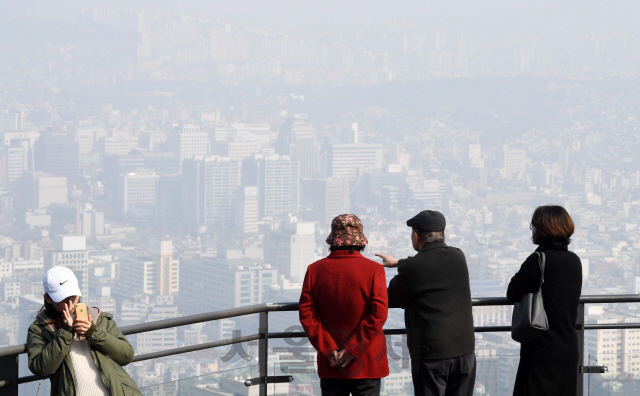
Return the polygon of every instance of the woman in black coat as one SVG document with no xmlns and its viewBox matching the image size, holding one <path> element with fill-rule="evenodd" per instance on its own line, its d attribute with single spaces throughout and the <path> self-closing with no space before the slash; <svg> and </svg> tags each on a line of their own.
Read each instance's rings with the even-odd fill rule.
<svg viewBox="0 0 640 396">
<path fill-rule="evenodd" d="M 531 219 L 532 240 L 534 244 L 539 245 L 535 252 L 544 252 L 546 259 L 545 271 L 542 292 L 549 329 L 532 342 L 521 345 L 520 360 L 513 395 L 550 395 L 559 396 L 576 394 L 579 353 L 577 335 L 575 326 L 582 283 L 582 267 L 579 257 L 567 249 L 574 230 L 573 220 L 562 206 L 541 206 L 536 209 Z M 508 287 L 507 298 L 515 302 L 521 302 L 526 294 L 539 290 L 541 276 L 537 254 L 533 253 L 525 260 L 520 269 L 512 278 Z"/>
</svg>

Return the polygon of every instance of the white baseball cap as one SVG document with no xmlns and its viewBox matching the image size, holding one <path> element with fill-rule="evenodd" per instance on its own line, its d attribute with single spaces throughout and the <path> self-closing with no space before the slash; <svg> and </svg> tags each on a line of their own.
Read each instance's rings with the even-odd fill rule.
<svg viewBox="0 0 640 396">
<path fill-rule="evenodd" d="M 81 292 L 78 285 L 78 281 L 74 273 L 68 268 L 61 266 L 57 266 L 50 269 L 43 278 L 43 282 L 44 290 L 55 303 L 59 302 L 70 296 L 81 296 Z"/>
</svg>

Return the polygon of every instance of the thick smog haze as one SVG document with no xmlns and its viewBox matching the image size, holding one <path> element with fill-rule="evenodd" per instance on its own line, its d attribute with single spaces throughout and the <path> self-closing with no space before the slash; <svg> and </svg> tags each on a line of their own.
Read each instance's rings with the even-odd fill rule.
<svg viewBox="0 0 640 396">
<path fill-rule="evenodd" d="M 505 297 L 510 280 L 536 248 L 532 243 L 532 213 L 540 204 L 564 206 L 576 225 L 568 248 L 580 258 L 583 295 L 639 295 L 640 289 L 640 52 L 639 3 L 628 1 L 323 1 L 108 1 L 4 2 L 0 16 L 0 270 L 0 346 L 24 345 L 29 327 L 43 305 L 43 275 L 51 268 L 64 265 L 76 274 L 84 303 L 112 314 L 120 327 L 268 303 L 299 302 L 307 267 L 330 254 L 326 240 L 334 216 L 351 212 L 361 219 L 368 242 L 362 256 L 380 262 L 376 252 L 398 258 L 415 255 L 406 221 L 424 209 L 440 211 L 446 218 L 446 243 L 465 252 L 472 297 Z M 259 375 L 258 340 L 137 361 L 124 368 L 145 395 L 250 394 L 243 381 Z M 585 395 L 633 394 L 640 385 L 640 346 L 636 329 L 587 329 L 581 342 L 585 366 L 607 366 L 608 373 L 583 375 Z M 137 356 L 256 334 L 260 320 L 255 314 L 126 335 Z M 512 395 L 521 349 L 507 332 L 475 332 L 477 371 L 474 395 Z M 271 341 L 266 352 L 271 376 L 292 375 L 295 381 L 268 386 L 270 395 L 320 395 L 315 348 L 297 338 Z M 414 394 L 403 336 L 387 336 L 390 375 L 382 380 L 382 395 Z M 598 303 L 585 306 L 585 321 L 590 324 L 640 323 L 637 303 Z M 474 326 L 510 326 L 511 305 L 473 307 Z M 269 332 L 302 331 L 297 312 L 271 312 Z M 20 384 L 20 394 L 49 393 L 49 379 Z M 385 329 L 405 328 L 402 309 L 390 309 Z M 20 376 L 31 375 L 24 354 L 20 355 Z M 385 268 L 387 283 L 399 272 Z"/>
</svg>

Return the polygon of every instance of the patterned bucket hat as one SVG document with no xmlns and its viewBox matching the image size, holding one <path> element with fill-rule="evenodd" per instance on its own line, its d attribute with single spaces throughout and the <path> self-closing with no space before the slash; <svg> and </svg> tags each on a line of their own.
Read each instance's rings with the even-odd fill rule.
<svg viewBox="0 0 640 396">
<path fill-rule="evenodd" d="M 350 214 L 343 214 L 333 218 L 331 225 L 331 232 L 327 238 L 326 243 L 333 246 L 362 246 L 367 245 L 368 241 L 363 232 L 363 225 L 360 219 L 356 215 Z"/>
</svg>

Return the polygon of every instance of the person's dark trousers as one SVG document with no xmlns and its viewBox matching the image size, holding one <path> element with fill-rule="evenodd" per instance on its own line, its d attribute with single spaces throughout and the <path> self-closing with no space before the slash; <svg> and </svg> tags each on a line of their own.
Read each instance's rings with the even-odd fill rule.
<svg viewBox="0 0 640 396">
<path fill-rule="evenodd" d="M 350 394 L 354 396 L 376 396 L 380 395 L 381 385 L 381 379 L 355 379 L 333 378 L 321 378 L 320 381 L 322 396 L 347 396 Z"/>
<path fill-rule="evenodd" d="M 414 387 L 414 392 L 416 396 L 472 396 L 474 389 L 476 373 L 476 357 L 474 353 L 457 357 L 444 359 L 425 359 L 415 362 L 412 376 Z"/>
</svg>

